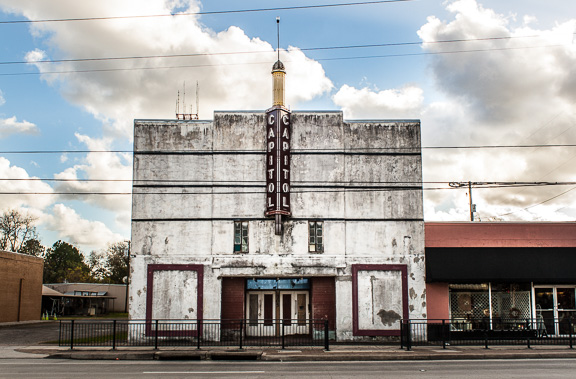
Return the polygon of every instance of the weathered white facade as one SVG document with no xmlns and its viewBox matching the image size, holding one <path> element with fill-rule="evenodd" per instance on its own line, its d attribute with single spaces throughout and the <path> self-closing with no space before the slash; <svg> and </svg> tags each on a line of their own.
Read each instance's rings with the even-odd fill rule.
<svg viewBox="0 0 576 379">
<path fill-rule="evenodd" d="M 319 319 L 329 317 L 334 338 L 343 341 L 398 335 L 400 318 L 426 318 L 426 308 L 420 124 L 417 120 L 344 121 L 341 112 L 291 112 L 291 217 L 284 218 L 282 235 L 275 235 L 274 219 L 264 217 L 266 193 L 266 118 L 264 112 L 215 112 L 213 121 L 136 120 L 134 132 L 134 163 L 130 318 L 211 319 L 264 316 L 278 319 L 288 311 L 280 296 L 289 296 L 303 312 L 294 316 Z M 292 292 L 278 288 L 257 292 L 250 288 L 255 279 L 283 280 L 307 280 L 307 287 Z M 320 252 L 309 252 L 310 222 L 321 222 L 323 245 Z M 247 226 L 247 252 L 235 251 L 235 222 Z M 267 300 L 275 304 L 268 311 L 260 309 Z"/>
</svg>

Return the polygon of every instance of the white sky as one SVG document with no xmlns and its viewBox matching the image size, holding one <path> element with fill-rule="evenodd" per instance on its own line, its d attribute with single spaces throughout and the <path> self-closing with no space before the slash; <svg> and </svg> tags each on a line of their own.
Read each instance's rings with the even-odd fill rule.
<svg viewBox="0 0 576 379">
<path fill-rule="evenodd" d="M 37 216 L 42 243 L 50 247 L 58 238 L 76 244 L 86 253 L 130 236 L 130 195 L 73 195 L 68 192 L 130 192 L 132 154 L 97 152 L 131 150 L 133 119 L 174 117 L 176 93 L 187 82 L 187 104 L 193 104 L 194 82 L 200 82 L 200 118 L 211 119 L 214 110 L 265 109 L 271 104 L 271 66 L 275 60 L 276 16 L 281 16 L 281 58 L 287 67 L 287 103 L 294 109 L 342 109 L 346 119 L 421 119 L 423 147 L 448 146 L 576 144 L 576 15 L 571 1 L 493 0 L 419 1 L 310 9 L 168 17 L 16 24 L 0 23 L 0 152 L 0 179 L 40 179 L 44 180 L 0 180 L 0 191 L 18 194 L 0 194 L 0 210 L 16 208 Z M 575 182 L 576 147 L 483 149 L 423 149 L 424 182 Z M 187 12 L 267 8 L 334 3 L 326 0 L 266 1 L 122 0 L 79 1 L 75 0 L 0 0 L 0 21 L 151 15 Z M 474 188 L 473 195 L 481 221 L 574 221 L 576 214 L 576 185 L 490 189 Z M 466 221 L 469 216 L 467 190 L 430 183 L 424 194 L 426 220 Z M 213 54 L 182 57 L 41 63 L 37 61 L 111 57 L 162 56 L 182 54 Z M 5 151 L 81 150 L 89 153 L 32 154 Z M 85 182 L 80 179 L 114 179 L 127 181 Z M 376 48 L 351 46 L 393 44 Z M 24 195 L 31 192 L 49 193 L 45 195 Z"/>
</svg>

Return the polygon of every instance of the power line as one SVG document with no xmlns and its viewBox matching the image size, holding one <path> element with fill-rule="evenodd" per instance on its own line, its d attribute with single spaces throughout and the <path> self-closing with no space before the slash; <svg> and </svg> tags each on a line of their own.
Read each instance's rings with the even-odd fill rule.
<svg viewBox="0 0 576 379">
<path fill-rule="evenodd" d="M 144 192 L 139 189 L 138 190 L 142 192 L 108 192 L 86 191 L 39 192 L 3 191 L 0 195 L 60 195 L 64 196 L 95 195 L 107 196 L 118 195 L 235 195 L 262 194 L 266 193 L 265 185 L 261 185 L 262 190 L 254 191 L 217 191 L 207 192 L 203 191 L 199 192 L 190 191 L 182 192 L 158 192 L 150 191 Z M 372 187 L 366 188 L 355 186 L 350 186 L 346 188 L 328 188 L 325 186 L 318 186 L 317 188 L 305 189 L 292 189 L 290 193 L 344 193 L 367 192 L 390 192 L 444 190 L 453 190 L 458 188 L 448 187 L 414 187 L 410 188 L 389 186 L 377 188 Z M 576 182 L 548 183 L 533 183 L 527 182 L 523 185 L 530 186 L 572 185 L 576 185 Z M 503 182 L 499 185 L 495 185 L 486 188 L 509 188 L 509 185 L 502 184 Z M 541 203 L 547 202 L 568 192 L 576 188 L 575 187 L 553 198 L 547 200 Z M 174 189 L 172 187 L 166 189 Z M 437 184 L 439 182 L 432 182 Z"/>
<path fill-rule="evenodd" d="M 227 63 L 185 65 L 167 66 L 145 67 L 118 68 L 98 69 L 71 70 L 61 71 L 27 72 L 5 73 L 0 73 L 0 76 L 14 76 L 37 75 L 85 73 L 100 72 L 138 71 L 150 70 L 167 69 L 196 68 L 231 66 L 254 65 L 264 64 L 269 65 L 269 61 L 263 62 Z M 318 61 L 353 60 L 362 59 L 390 58 L 397 57 L 422 56 L 430 56 L 448 54 L 471 53 L 527 49 L 561 47 L 565 45 L 559 44 L 556 45 L 527 46 L 523 47 L 493 48 L 465 50 L 457 50 L 441 52 L 407 53 L 397 54 L 362 56 L 346 57 L 322 58 L 314 59 Z M 290 61 L 285 59 L 285 63 Z"/>
<path fill-rule="evenodd" d="M 277 11 L 296 10 L 309 9 L 328 8 L 349 6 L 370 5 L 414 1 L 416 0 L 382 0 L 380 1 L 354 2 L 350 3 L 342 3 L 317 5 L 295 6 L 287 7 L 265 8 L 234 10 L 196 12 L 185 12 L 170 14 L 142 15 L 132 16 L 119 16 L 97 17 L 74 18 L 56 19 L 30 20 L 23 20 L 1 21 L 0 24 L 20 24 L 43 23 L 61 22 L 82 21 L 112 20 L 119 19 L 146 18 L 166 17 L 187 16 L 210 15 L 263 12 Z"/>
<path fill-rule="evenodd" d="M 260 54 L 277 54 L 272 50 L 262 51 L 249 51 L 227 52 L 175 54 L 154 55 L 134 56 L 112 57 L 78 58 L 31 61 L 6 61 L 0 62 L 0 65 L 37 64 L 54 63 L 88 62 L 97 61 L 134 60 L 164 58 L 178 58 L 225 55 Z M 486 37 L 466 39 L 459 39 L 443 40 L 424 42 L 420 41 L 357 45 L 299 48 L 302 51 L 318 51 L 348 49 L 388 47 L 422 45 L 452 43 L 473 42 L 484 41 L 507 40 L 526 38 L 534 38 L 542 36 L 540 35 L 532 35 L 528 36 L 514 36 L 492 37 Z"/>
<path fill-rule="evenodd" d="M 155 184 L 162 183 L 167 183 L 176 184 L 172 187 L 185 187 L 185 184 L 199 184 L 209 186 L 212 184 L 227 184 L 231 185 L 244 184 L 265 184 L 265 180 L 204 180 L 176 179 L 168 180 L 164 179 L 160 180 L 154 179 L 84 179 L 44 178 L 0 178 L 0 181 L 14 181 L 18 182 L 33 181 L 60 182 L 84 183 L 91 182 L 128 182 L 137 184 L 140 183 L 151 183 Z M 293 180 L 292 183 L 297 185 L 306 184 L 311 184 L 321 186 L 324 184 L 339 185 L 349 185 L 352 189 L 357 184 L 382 185 L 380 184 L 397 185 L 425 185 L 429 184 L 438 185 L 448 185 L 454 181 L 319 181 Z M 472 182 L 475 189 L 496 188 L 524 187 L 537 186 L 553 186 L 576 185 L 576 182 L 553 182 L 531 181 L 522 182 L 514 181 L 499 181 L 497 182 Z"/>
<path fill-rule="evenodd" d="M 506 213 L 495 217 L 501 217 L 513 214 L 518 212 L 527 210 L 534 207 L 538 206 L 555 199 L 562 196 L 567 193 L 568 193 L 573 190 L 576 189 L 576 187 L 574 187 L 557 195 L 541 202 L 525 208 L 515 211 L 507 213 Z"/>
<path fill-rule="evenodd" d="M 0 151 L 0 154 L 77 154 L 100 153 L 117 153 L 119 154 L 134 153 L 142 155 L 149 154 L 164 154 L 168 153 L 173 154 L 198 153 L 228 153 L 232 154 L 239 153 L 265 153 L 265 150 L 196 150 L 192 151 L 182 150 L 175 150 L 165 151 L 161 150 L 155 151 L 139 151 L 135 152 L 132 150 L 23 150 L 19 151 L 15 150 Z M 576 144 L 538 144 L 534 145 L 487 145 L 465 146 L 423 146 L 419 148 L 425 150 L 448 149 L 490 149 L 513 148 L 545 148 L 543 147 L 555 148 L 576 147 Z M 376 152 L 381 152 L 403 150 L 415 150 L 420 149 L 417 147 L 387 147 L 383 148 L 363 148 L 329 149 L 292 149 L 292 152 L 315 152 L 319 153 L 326 152 L 344 152 L 351 151 Z"/>
</svg>

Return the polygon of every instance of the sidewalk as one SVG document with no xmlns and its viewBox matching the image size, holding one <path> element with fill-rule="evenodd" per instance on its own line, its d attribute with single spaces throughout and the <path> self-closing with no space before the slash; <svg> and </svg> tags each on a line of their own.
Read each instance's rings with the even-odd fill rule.
<svg viewBox="0 0 576 379">
<path fill-rule="evenodd" d="M 1 358 L 42 358 L 65 359 L 98 360 L 201 360 L 209 359 L 216 360 L 240 360 L 285 361 L 367 361 L 432 360 L 519 359 L 541 359 L 576 358 L 576 349 L 570 349 L 566 346 L 540 346 L 530 349 L 518 346 L 496 346 L 488 349 L 478 346 L 450 347 L 446 349 L 439 347 L 417 347 L 410 351 L 403 350 L 396 346 L 332 346 L 330 351 L 325 351 L 320 348 L 286 349 L 286 350 L 267 348 L 249 348 L 240 350 L 236 348 L 207 348 L 198 350 L 189 348 L 162 348 L 158 350 L 153 350 L 149 348 L 119 348 L 115 351 L 108 348 L 77 348 L 73 350 L 55 346 L 38 345 L 34 346 L 4 346 L 0 347 Z"/>
</svg>

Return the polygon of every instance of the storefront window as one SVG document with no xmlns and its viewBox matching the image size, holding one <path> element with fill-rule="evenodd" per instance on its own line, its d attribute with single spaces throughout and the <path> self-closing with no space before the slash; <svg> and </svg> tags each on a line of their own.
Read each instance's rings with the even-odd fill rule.
<svg viewBox="0 0 576 379">
<path fill-rule="evenodd" d="M 485 315 L 484 310 L 489 308 L 489 284 L 452 284 L 449 286 L 450 292 L 450 302 L 451 316 L 452 320 L 481 320 Z"/>
<path fill-rule="evenodd" d="M 481 284 L 453 284 L 449 285 L 450 295 L 450 309 L 453 322 L 464 321 L 468 322 L 470 327 L 476 329 L 506 329 L 515 328 L 531 318 L 530 284 L 511 284 L 483 283 Z"/>
<path fill-rule="evenodd" d="M 493 329 L 515 329 L 531 318 L 530 284 L 491 284 L 492 322 Z"/>
</svg>

